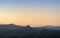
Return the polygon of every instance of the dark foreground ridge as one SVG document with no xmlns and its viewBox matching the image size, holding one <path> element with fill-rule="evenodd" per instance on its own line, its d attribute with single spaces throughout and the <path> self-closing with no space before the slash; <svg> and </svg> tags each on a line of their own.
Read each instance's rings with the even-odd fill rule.
<svg viewBox="0 0 60 38">
<path fill-rule="evenodd" d="M 24 26 L 19 26 L 12 24 L 0 24 L 0 38 L 60 38 L 60 26 L 50 26 L 38 27 L 30 27 L 30 25 Z"/>
</svg>

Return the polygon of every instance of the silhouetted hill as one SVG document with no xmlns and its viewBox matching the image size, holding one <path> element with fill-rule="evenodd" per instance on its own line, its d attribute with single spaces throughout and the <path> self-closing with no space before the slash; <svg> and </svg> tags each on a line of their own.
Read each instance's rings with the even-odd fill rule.
<svg viewBox="0 0 60 38">
<path fill-rule="evenodd" d="M 40 35 L 41 37 L 39 38 L 60 38 L 60 26 L 45 26 L 41 27 L 33 27 L 35 28 L 39 30 L 40 30 Z"/>
<path fill-rule="evenodd" d="M 0 38 L 39 38 L 40 37 L 39 33 L 40 35 L 40 31 L 30 27 L 31 26 L 21 26 L 9 25 L 0 25 L 1 29 L 0 27 Z"/>
<path fill-rule="evenodd" d="M 49 26 L 37 27 L 30 27 L 30 25 L 24 26 L 20 26 L 13 24 L 0 24 L 0 38 L 60 38 L 60 27 L 58 26 Z"/>
</svg>

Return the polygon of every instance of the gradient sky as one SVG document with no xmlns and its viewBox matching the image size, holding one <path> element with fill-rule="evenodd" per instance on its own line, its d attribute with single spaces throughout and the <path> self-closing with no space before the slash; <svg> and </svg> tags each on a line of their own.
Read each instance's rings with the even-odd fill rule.
<svg viewBox="0 0 60 38">
<path fill-rule="evenodd" d="M 11 23 L 24 25 L 28 24 L 33 25 L 60 25 L 60 0 L 0 0 L 0 23 L 3 24 L 7 24 Z"/>
</svg>

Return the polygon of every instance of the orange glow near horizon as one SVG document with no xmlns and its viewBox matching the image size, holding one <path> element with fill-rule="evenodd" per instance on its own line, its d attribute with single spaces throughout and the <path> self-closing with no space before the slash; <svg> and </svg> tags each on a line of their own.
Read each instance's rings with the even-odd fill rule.
<svg viewBox="0 0 60 38">
<path fill-rule="evenodd" d="M 42 16 L 44 15 L 38 16 L 39 15 L 35 16 L 31 15 L 32 16 L 28 15 L 30 16 L 26 15 L 25 16 L 23 15 L 18 16 L 20 15 L 15 16 L 17 15 L 10 15 L 12 16 L 8 16 L 4 17 L 6 16 L 2 17 L 1 17 L 0 21 L 1 25 L 3 22 L 3 24 L 7 24 L 11 23 L 24 25 L 26 24 L 35 25 L 47 25 L 45 24 L 52 25 L 59 25 L 60 24 L 59 19 L 59 17 L 58 19 L 55 15 L 55 17 L 51 15 L 52 16 Z"/>
</svg>

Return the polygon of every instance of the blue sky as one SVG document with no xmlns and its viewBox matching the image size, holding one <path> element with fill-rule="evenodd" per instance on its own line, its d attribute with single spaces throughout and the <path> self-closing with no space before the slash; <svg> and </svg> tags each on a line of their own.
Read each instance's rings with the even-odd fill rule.
<svg viewBox="0 0 60 38">
<path fill-rule="evenodd" d="M 60 4 L 60 0 L 0 0 L 0 5 L 2 3 L 7 4 L 11 3 L 10 4 L 22 3 L 36 3 L 34 4 L 38 3 L 40 4 L 41 3 L 52 4 Z"/>
</svg>

